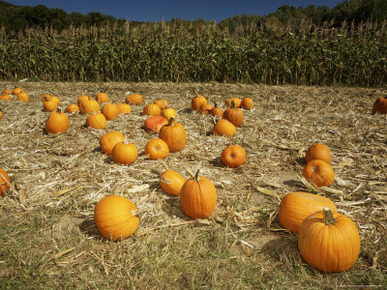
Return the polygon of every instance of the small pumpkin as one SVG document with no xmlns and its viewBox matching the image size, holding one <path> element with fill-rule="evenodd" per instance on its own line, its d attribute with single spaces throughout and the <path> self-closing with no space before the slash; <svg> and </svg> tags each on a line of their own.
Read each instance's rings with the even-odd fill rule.
<svg viewBox="0 0 387 290">
<path fill-rule="evenodd" d="M 225 102 L 227 107 L 232 108 L 233 108 L 233 106 L 236 108 L 240 108 L 241 106 L 241 99 L 236 97 L 230 97 L 232 98 L 228 98 Z M 234 105 L 231 103 L 234 102 Z"/>
<path fill-rule="evenodd" d="M 166 142 L 163 140 L 159 138 L 154 138 L 147 143 L 145 147 L 145 155 L 149 155 L 149 159 L 151 160 L 164 159 L 168 156 L 169 152 L 169 148 Z"/>
<path fill-rule="evenodd" d="M 93 99 L 89 96 L 88 99 L 86 99 L 80 102 L 79 109 L 80 107 L 80 112 L 85 113 L 83 114 L 88 114 L 101 111 L 100 110 L 100 105 L 97 101 Z"/>
<path fill-rule="evenodd" d="M 154 102 L 154 104 L 158 105 L 159 106 L 161 110 L 166 109 L 168 106 L 168 102 L 167 100 L 163 98 L 158 98 L 160 99 L 156 99 Z"/>
<path fill-rule="evenodd" d="M 207 99 L 202 95 L 198 94 L 192 99 L 191 104 L 192 111 L 193 110 L 198 111 L 202 105 L 207 103 Z"/>
<path fill-rule="evenodd" d="M 332 200 L 327 197 L 315 194 L 304 192 L 290 192 L 282 198 L 278 215 L 279 222 L 282 227 L 294 233 L 298 234 L 301 225 L 305 218 L 317 211 L 321 210 L 325 207 L 329 208 L 336 213 L 337 209 L 335 204 Z"/>
<path fill-rule="evenodd" d="M 328 163 L 330 163 L 331 159 L 331 154 L 330 150 L 328 146 L 322 143 L 318 143 L 311 145 L 308 149 L 305 156 L 306 163 L 307 163 L 315 159 L 319 159 L 324 161 Z"/>
<path fill-rule="evenodd" d="M 10 187 L 11 181 L 6 171 L 0 168 L 0 196 L 4 196 L 6 192 L 7 192 Z"/>
<path fill-rule="evenodd" d="M 130 114 L 131 112 L 131 108 L 130 104 L 126 103 L 118 103 L 117 106 L 118 110 L 118 114 Z"/>
<path fill-rule="evenodd" d="M 254 105 L 254 102 L 252 98 L 248 97 L 244 97 L 241 102 L 241 107 L 247 110 L 249 110 L 253 109 Z"/>
<path fill-rule="evenodd" d="M 4 100 L 8 101 L 12 100 L 12 96 L 8 94 L 1 94 L 0 96 L 0 100 Z"/>
<path fill-rule="evenodd" d="M 130 94 L 125 98 L 125 102 L 131 104 L 137 105 L 141 105 L 143 103 L 143 99 L 141 95 L 136 93 L 132 94 Z"/>
<path fill-rule="evenodd" d="M 136 145 L 132 143 L 118 143 L 113 147 L 112 152 L 112 159 L 117 163 L 126 165 L 134 163 L 137 160 L 138 156 L 138 151 Z"/>
<path fill-rule="evenodd" d="M 243 122 L 244 118 L 244 114 L 243 110 L 240 109 L 235 107 L 235 103 L 232 99 L 231 103 L 232 102 L 231 108 L 228 108 L 224 111 L 223 118 L 229 121 L 237 127 L 241 126 Z"/>
<path fill-rule="evenodd" d="M 168 120 L 170 120 L 172 116 L 173 117 L 176 119 L 177 117 L 177 113 L 175 109 L 171 108 L 166 108 L 161 111 L 161 116 Z"/>
<path fill-rule="evenodd" d="M 217 135 L 222 136 L 226 136 L 230 138 L 231 138 L 235 135 L 236 131 L 236 127 L 229 121 L 225 119 L 221 119 L 217 121 L 218 122 L 214 125 L 213 132 Z"/>
<path fill-rule="evenodd" d="M 159 116 L 151 116 L 144 121 L 144 127 L 145 131 L 149 132 L 153 132 L 155 134 L 159 133 L 162 127 L 163 126 L 168 124 L 168 120 L 166 118 Z"/>
<path fill-rule="evenodd" d="M 66 109 L 66 112 L 71 113 L 76 113 L 80 111 L 79 106 L 75 104 L 69 104 Z"/>
<path fill-rule="evenodd" d="M 97 129 L 105 129 L 107 124 L 107 121 L 105 116 L 101 113 L 95 113 L 95 112 L 93 113 L 88 115 L 86 119 L 86 126 L 89 127 Z"/>
<path fill-rule="evenodd" d="M 345 271 L 351 268 L 359 255 L 361 247 L 361 243 L 358 230 L 354 222 L 349 218 L 337 212 L 333 212 L 328 208 L 324 208 L 323 210 L 316 212 L 305 219 L 301 225 L 298 237 L 298 247 L 301 255 L 305 262 L 320 271 L 327 273 L 336 273 Z"/>
<path fill-rule="evenodd" d="M 103 198 L 96 204 L 94 214 L 94 221 L 101 235 L 105 238 L 112 241 L 117 241 L 125 239 L 131 236 L 137 229 L 139 225 L 139 217 L 134 213 L 137 209 L 136 205 L 129 199 L 125 197 L 116 195 L 110 195 Z"/>
<path fill-rule="evenodd" d="M 199 109 L 200 112 L 204 114 L 209 114 L 211 110 L 214 107 L 211 104 L 207 103 L 203 104 L 202 104 Z"/>
<path fill-rule="evenodd" d="M 194 176 L 186 181 L 181 189 L 180 196 L 180 204 L 183 211 L 187 216 L 194 219 L 203 218 L 208 218 L 213 212 L 215 208 L 217 200 L 217 195 L 216 188 L 210 179 L 199 175 L 199 169 Z"/>
<path fill-rule="evenodd" d="M 304 168 L 303 173 L 302 173 L 306 180 L 313 182 L 317 187 L 324 186 L 329 186 L 333 183 L 334 179 L 334 172 L 331 166 L 326 162 L 322 160 L 316 159 L 307 163 Z"/>
<path fill-rule="evenodd" d="M 183 186 L 186 180 L 184 177 L 177 172 L 173 170 L 169 170 L 164 171 L 160 177 L 159 182 L 159 184 L 164 191 L 169 194 L 173 196 L 179 196 L 180 194 L 181 189 Z"/>
<path fill-rule="evenodd" d="M 88 100 L 92 98 L 90 95 L 85 94 L 80 96 L 79 96 L 77 100 L 78 106 L 80 106 L 80 105 L 83 101 Z"/>
<path fill-rule="evenodd" d="M 61 111 L 62 110 L 56 111 L 57 110 L 50 112 L 50 114 L 46 122 L 45 129 L 48 133 L 52 133 L 54 134 L 58 133 L 62 133 L 68 130 L 69 126 L 69 120 L 68 115 Z"/>
<path fill-rule="evenodd" d="M 238 145 L 230 145 L 223 149 L 223 150 L 221 154 L 221 162 L 228 167 L 235 168 L 240 166 L 244 164 L 246 159 L 246 152 L 244 148 L 242 146 Z"/>
<path fill-rule="evenodd" d="M 168 125 L 164 125 L 161 129 L 159 133 L 159 138 L 160 138 L 165 141 L 168 145 L 170 152 L 176 152 L 180 151 L 185 147 L 186 141 L 186 133 L 185 129 L 183 125 L 175 121 L 176 120 L 172 117 L 169 121 Z"/>
<path fill-rule="evenodd" d="M 2 109 L 0 107 L 0 121 L 2 119 L 3 115 Z"/>
<path fill-rule="evenodd" d="M 383 114 L 387 114 L 387 96 L 383 96 L 385 97 L 380 97 L 376 99 L 373 105 L 372 114 L 378 113 Z"/>
<path fill-rule="evenodd" d="M 23 92 L 21 94 L 20 92 L 17 96 L 17 101 L 29 102 L 29 95 L 27 93 Z"/>
<path fill-rule="evenodd" d="M 10 95 L 12 94 L 12 90 L 8 89 L 3 89 L 1 92 L 1 94 L 5 94 Z"/>
<path fill-rule="evenodd" d="M 123 143 L 124 141 L 124 136 L 121 132 L 117 131 L 110 131 L 105 134 L 100 138 L 99 143 L 100 147 L 102 151 L 103 152 L 108 155 L 111 155 L 113 148 L 117 143 Z"/>
<path fill-rule="evenodd" d="M 100 104 L 109 102 L 109 98 L 107 94 L 108 93 L 103 92 L 99 92 L 98 94 L 97 92 L 96 99 Z"/>
<path fill-rule="evenodd" d="M 213 108 L 212 108 L 210 112 L 212 116 L 216 116 L 220 118 L 222 118 L 224 113 L 223 109 L 221 107 L 217 106 L 217 104 L 215 103 Z"/>
<path fill-rule="evenodd" d="M 113 103 L 105 103 L 102 108 L 101 113 L 105 116 L 106 120 L 112 120 L 116 119 L 119 112 L 117 105 Z"/>
<path fill-rule="evenodd" d="M 14 88 L 12 91 L 12 94 L 17 96 L 19 93 L 22 93 L 26 91 L 22 88 L 16 87 L 18 88 Z"/>
<path fill-rule="evenodd" d="M 47 112 L 51 112 L 57 109 L 58 108 L 58 104 L 56 102 L 52 101 L 45 101 L 47 102 L 43 102 L 43 111 Z"/>
<path fill-rule="evenodd" d="M 143 111 L 143 115 L 158 116 L 162 115 L 161 114 L 161 110 L 159 106 L 155 104 L 148 104 L 144 106 Z"/>
</svg>

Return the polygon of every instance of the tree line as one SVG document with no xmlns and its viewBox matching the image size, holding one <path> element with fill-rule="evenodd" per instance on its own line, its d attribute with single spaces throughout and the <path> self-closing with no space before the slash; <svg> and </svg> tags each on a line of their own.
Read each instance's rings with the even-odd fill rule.
<svg viewBox="0 0 387 290">
<path fill-rule="evenodd" d="M 297 25 L 301 22 L 306 20 L 316 25 L 320 25 L 326 22 L 333 22 L 334 25 L 339 26 L 345 21 L 357 24 L 363 22 L 371 21 L 380 23 L 386 20 L 387 10 L 387 0 L 345 0 L 331 9 L 326 6 L 318 6 L 310 5 L 305 8 L 286 5 L 279 7 L 277 11 L 264 16 L 254 15 L 240 15 L 224 19 L 217 24 L 221 28 L 227 27 L 231 30 L 241 26 L 245 27 L 253 25 L 259 26 L 269 21 L 276 21 L 281 24 L 286 24 Z M 12 31 L 17 32 L 31 27 L 38 28 L 50 27 L 58 31 L 61 31 L 71 26 L 76 27 L 80 27 L 103 26 L 123 23 L 127 20 L 120 19 L 97 12 L 91 12 L 85 15 L 77 12 L 68 13 L 63 10 L 58 8 L 52 9 L 43 5 L 31 6 L 16 6 L 4 1 L 0 1 L 0 25 L 10 32 Z M 169 22 L 181 25 L 200 25 L 207 20 L 201 19 L 191 21 L 174 18 Z M 134 26 L 142 22 L 130 21 Z"/>
</svg>

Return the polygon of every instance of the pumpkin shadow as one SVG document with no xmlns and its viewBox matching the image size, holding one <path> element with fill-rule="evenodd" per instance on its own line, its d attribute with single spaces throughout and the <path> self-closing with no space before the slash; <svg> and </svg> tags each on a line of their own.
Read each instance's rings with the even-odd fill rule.
<svg viewBox="0 0 387 290">
<path fill-rule="evenodd" d="M 303 158 L 299 157 L 295 159 L 295 162 L 300 165 L 303 166 L 307 165 L 306 164 L 305 158 Z"/>
<path fill-rule="evenodd" d="M 284 235 L 275 239 L 269 241 L 261 248 L 261 252 L 266 253 L 268 257 L 276 262 L 280 262 L 286 266 L 290 269 L 293 269 L 297 264 L 299 265 L 303 263 L 301 256 L 299 252 L 297 243 L 297 239 L 295 235 L 290 236 L 287 234 L 288 237 L 284 237 Z"/>
<path fill-rule="evenodd" d="M 301 188 L 305 189 L 305 185 L 300 181 L 299 180 L 295 180 L 291 179 L 292 180 L 286 180 L 282 182 L 285 185 L 295 188 Z"/>
<path fill-rule="evenodd" d="M 85 234 L 89 237 L 96 238 L 100 238 L 100 236 L 101 236 L 95 223 L 94 220 L 91 219 L 87 219 L 83 221 L 79 226 L 80 231 Z"/>
<path fill-rule="evenodd" d="M 209 164 L 210 164 L 215 167 L 220 168 L 226 168 L 226 166 L 221 162 L 219 157 L 216 157 L 216 158 L 210 161 L 209 160 Z"/>
</svg>

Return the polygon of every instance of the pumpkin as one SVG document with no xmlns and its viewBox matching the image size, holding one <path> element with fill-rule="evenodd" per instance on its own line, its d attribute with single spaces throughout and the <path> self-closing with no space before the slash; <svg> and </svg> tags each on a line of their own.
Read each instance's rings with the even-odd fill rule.
<svg viewBox="0 0 387 290">
<path fill-rule="evenodd" d="M 41 101 L 44 102 L 49 101 L 49 99 L 54 95 L 52 95 L 48 93 L 43 93 L 41 97 Z"/>
<path fill-rule="evenodd" d="M 86 95 L 80 95 L 82 96 L 78 97 L 77 101 L 79 107 L 80 105 L 83 101 L 91 99 L 91 96 L 84 94 Z"/>
<path fill-rule="evenodd" d="M 124 141 L 124 136 L 121 132 L 117 131 L 110 131 L 103 135 L 99 140 L 99 144 L 102 151 L 103 152 L 108 155 L 111 155 L 112 153 L 113 147 L 118 143 L 123 143 Z"/>
<path fill-rule="evenodd" d="M 43 111 L 47 112 L 51 112 L 57 109 L 58 108 L 58 104 L 56 102 L 52 101 L 45 101 L 47 102 L 43 102 Z"/>
<path fill-rule="evenodd" d="M 79 106 L 75 104 L 69 104 L 66 109 L 66 112 L 71 113 L 75 113 L 80 111 Z"/>
<path fill-rule="evenodd" d="M 294 233 L 298 234 L 301 225 L 305 218 L 311 214 L 317 211 L 321 210 L 325 207 L 329 208 L 336 213 L 337 209 L 335 204 L 332 200 L 327 197 L 315 194 L 304 192 L 290 192 L 282 198 L 278 215 L 279 222 L 282 227 Z"/>
<path fill-rule="evenodd" d="M 198 94 L 192 99 L 191 104 L 192 111 L 193 110 L 197 110 L 195 111 L 199 110 L 202 105 L 207 103 L 207 99 L 203 96 Z"/>
<path fill-rule="evenodd" d="M 210 112 L 212 116 L 216 116 L 220 118 L 222 118 L 224 113 L 222 108 L 217 106 L 217 104 L 215 103 L 213 108 L 212 108 Z"/>
<path fill-rule="evenodd" d="M 236 128 L 232 123 L 225 119 L 222 119 L 218 120 L 213 129 L 213 132 L 218 135 L 221 136 L 226 136 L 230 138 L 231 138 L 235 135 L 236 131 Z"/>
<path fill-rule="evenodd" d="M 2 119 L 3 115 L 2 109 L 0 107 L 0 121 Z"/>
<path fill-rule="evenodd" d="M 128 95 L 125 99 L 125 102 L 131 104 L 138 105 L 142 104 L 143 100 L 142 96 L 139 94 L 132 94 Z"/>
<path fill-rule="evenodd" d="M 6 171 L 0 168 L 0 196 L 4 196 L 6 192 L 7 192 L 10 187 L 11 181 Z"/>
<path fill-rule="evenodd" d="M 168 124 L 168 120 L 163 117 L 159 116 L 151 116 L 144 121 L 144 127 L 145 131 L 149 132 L 153 132 L 155 134 L 159 133 L 162 127 L 163 126 Z"/>
<path fill-rule="evenodd" d="M 336 273 L 345 271 L 351 268 L 354 264 L 360 252 L 361 244 L 359 233 L 355 223 L 349 218 L 337 212 L 333 212 L 328 208 L 324 208 L 323 210 L 316 212 L 305 219 L 301 225 L 298 237 L 298 247 L 301 255 L 305 262 L 320 271 L 328 273 Z"/>
<path fill-rule="evenodd" d="M 169 194 L 173 196 L 179 196 L 180 194 L 181 189 L 186 181 L 184 177 L 177 172 L 173 170 L 169 170 L 164 171 L 160 177 L 159 182 L 159 184 L 164 191 Z"/>
<path fill-rule="evenodd" d="M 166 99 L 160 98 L 158 100 L 157 98 L 154 102 L 154 104 L 155 104 L 159 106 L 161 110 L 166 109 L 168 106 L 168 101 Z"/>
<path fill-rule="evenodd" d="M 244 97 L 241 102 L 241 107 L 247 110 L 251 110 L 254 106 L 254 103 L 252 98 L 248 97 Z"/>
<path fill-rule="evenodd" d="M 93 114 L 89 114 L 86 119 L 86 127 L 89 127 L 97 129 L 105 129 L 107 124 L 107 121 L 105 116 L 101 113 L 91 113 Z"/>
<path fill-rule="evenodd" d="M 145 155 L 149 155 L 149 159 L 151 160 L 164 159 L 168 156 L 169 152 L 169 148 L 166 142 L 163 140 L 159 138 L 155 138 L 147 142 L 145 149 Z"/>
<path fill-rule="evenodd" d="M 101 235 L 108 240 L 117 241 L 125 239 L 131 236 L 137 229 L 139 225 L 139 217 L 134 214 L 137 209 L 136 205 L 129 199 L 125 197 L 116 195 L 110 195 L 103 198 L 96 204 L 94 214 L 94 221 Z"/>
<path fill-rule="evenodd" d="M 216 189 L 213 183 L 209 179 L 205 177 L 199 176 L 199 169 L 194 176 L 186 181 L 181 189 L 180 194 L 180 204 L 183 211 L 187 216 L 194 219 L 201 218 L 207 218 L 211 215 L 215 208 L 217 199 L 217 194 Z"/>
<path fill-rule="evenodd" d="M 54 111 L 50 112 L 50 114 L 46 122 L 45 129 L 48 133 L 54 133 L 54 134 L 58 133 L 62 133 L 68 130 L 69 126 L 69 119 L 67 115 L 63 112 L 59 110 L 60 111 Z"/>
<path fill-rule="evenodd" d="M 232 98 L 228 98 L 225 102 L 227 107 L 232 108 L 233 108 L 234 105 L 235 107 L 236 108 L 240 108 L 241 106 L 241 99 L 236 97 L 230 97 Z M 234 104 L 233 106 L 232 102 L 234 102 Z"/>
<path fill-rule="evenodd" d="M 10 95 L 12 94 L 12 90 L 8 89 L 3 89 L 1 92 L 1 94 L 5 94 Z"/>
<path fill-rule="evenodd" d="M 240 109 L 235 107 L 235 103 L 232 99 L 232 107 L 226 109 L 223 115 L 223 118 L 229 121 L 237 127 L 241 126 L 241 125 L 243 122 L 244 118 L 244 114 L 243 110 Z"/>
<path fill-rule="evenodd" d="M 172 117 L 169 121 L 168 125 L 163 126 L 160 131 L 159 134 L 159 138 L 160 138 L 165 141 L 168 145 L 170 152 L 176 152 L 180 151 L 185 147 L 186 141 L 186 133 L 185 129 L 183 125 L 177 122 L 174 121 L 176 120 Z"/>
<path fill-rule="evenodd" d="M 113 103 L 107 103 L 105 104 L 104 104 L 101 111 L 104 116 L 105 116 L 106 120 L 111 120 L 116 119 L 119 112 L 117 105 Z"/>
<path fill-rule="evenodd" d="M 125 103 L 118 103 L 117 106 L 118 110 L 118 114 L 130 114 L 131 112 L 131 106 L 129 104 Z"/>
<path fill-rule="evenodd" d="M 100 110 L 100 106 L 98 102 L 89 96 L 88 99 L 81 101 L 79 105 L 80 111 L 81 112 L 85 114 L 88 114 L 101 111 Z"/>
<path fill-rule="evenodd" d="M 15 88 L 12 90 L 12 94 L 15 95 L 19 95 L 17 94 L 21 93 L 26 91 L 22 88 Z"/>
<path fill-rule="evenodd" d="M 97 92 L 96 99 L 100 104 L 104 103 L 109 102 L 109 98 L 107 94 L 103 92 L 99 92 L 98 94 Z"/>
<path fill-rule="evenodd" d="M 207 103 L 203 104 L 202 104 L 199 109 L 200 112 L 204 114 L 209 114 L 209 113 L 213 107 L 211 104 Z"/>
<path fill-rule="evenodd" d="M 143 111 L 143 115 L 158 116 L 162 115 L 161 114 L 161 110 L 159 106 L 155 104 L 148 104 L 144 106 Z"/>
<path fill-rule="evenodd" d="M 23 92 L 21 94 L 20 92 L 17 96 L 17 101 L 20 101 L 29 102 L 29 95 L 27 93 Z"/>
<path fill-rule="evenodd" d="M 316 159 L 307 163 L 304 168 L 303 173 L 302 173 L 306 180 L 313 182 L 317 187 L 324 186 L 329 186 L 333 183 L 334 179 L 334 172 L 331 166 L 326 162 L 322 160 Z"/>
<path fill-rule="evenodd" d="M 330 163 L 331 159 L 331 154 L 330 150 L 328 146 L 322 143 L 318 143 L 311 145 L 308 149 L 305 156 L 306 163 L 307 163 L 315 159 L 323 160 L 324 161 L 328 163 Z"/>
<path fill-rule="evenodd" d="M 49 101 L 55 102 L 58 106 L 60 104 L 60 100 L 59 97 L 55 96 L 51 96 L 49 99 Z"/>
<path fill-rule="evenodd" d="M 8 94 L 1 94 L 0 96 L 0 100 L 5 100 L 9 101 L 12 100 L 12 96 Z"/>
<path fill-rule="evenodd" d="M 223 149 L 223 150 L 221 154 L 221 162 L 228 167 L 235 168 L 240 166 L 244 164 L 246 159 L 246 153 L 243 147 L 239 145 L 230 145 Z"/>
<path fill-rule="evenodd" d="M 373 105 L 372 114 L 378 113 L 383 114 L 387 114 L 387 96 L 383 96 L 385 97 L 380 97 L 376 99 Z"/>
<path fill-rule="evenodd" d="M 138 151 L 136 145 L 132 143 L 118 143 L 113 147 L 112 152 L 112 158 L 116 163 L 123 164 L 125 165 L 134 163 L 137 160 L 138 156 Z"/>
<path fill-rule="evenodd" d="M 177 113 L 175 109 L 171 108 L 166 108 L 161 111 L 161 116 L 168 120 L 170 120 L 172 116 L 173 117 L 176 119 L 177 117 Z"/>
</svg>

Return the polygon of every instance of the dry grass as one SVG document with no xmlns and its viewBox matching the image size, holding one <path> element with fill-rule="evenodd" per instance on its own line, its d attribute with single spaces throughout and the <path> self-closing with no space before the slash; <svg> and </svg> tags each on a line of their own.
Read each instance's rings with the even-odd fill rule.
<svg viewBox="0 0 387 290">
<path fill-rule="evenodd" d="M 140 83 L 77 83 L 1 82 L 0 88 L 22 86 L 30 95 L 31 102 L 1 101 L 4 115 L 0 123 L 0 166 L 10 174 L 13 189 L 0 201 L 0 288 L 96 288 L 119 289 L 126 288 L 187 289 L 210 288 L 220 289 L 295 288 L 354 288 L 358 285 L 386 288 L 386 268 L 387 120 L 385 116 L 370 114 L 373 100 L 386 93 L 386 89 L 241 85 L 209 83 L 204 84 Z M 142 155 L 145 145 L 152 137 L 141 128 L 146 117 L 141 115 L 142 107 L 132 107 L 132 114 L 108 122 L 108 130 L 122 131 L 127 140 L 136 144 L 141 156 L 134 164 L 127 166 L 116 164 L 99 150 L 98 139 L 107 131 L 84 128 L 85 115 L 70 115 L 70 129 L 64 135 L 46 135 L 43 130 L 48 114 L 41 111 L 40 97 L 44 92 L 59 95 L 63 106 L 73 102 L 83 93 L 95 94 L 104 90 L 114 102 L 123 101 L 126 91 L 142 93 L 147 103 L 164 96 L 178 112 L 178 119 L 186 127 L 188 140 L 184 151 L 168 155 L 165 163 L 188 178 L 189 172 L 201 168 L 202 175 L 210 178 L 218 189 L 218 203 L 214 214 L 207 220 L 192 221 L 181 212 L 178 199 L 165 195 L 158 185 L 159 174 L 165 169 L 162 162 L 148 160 Z M 362 243 L 361 254 L 353 268 L 342 274 L 324 274 L 314 270 L 303 262 L 297 250 L 297 237 L 282 230 L 276 218 L 279 201 L 288 191 L 313 191 L 299 176 L 304 165 L 303 156 L 309 145 L 316 142 L 324 142 L 331 148 L 336 179 L 332 186 L 320 190 L 336 202 L 341 211 L 352 218 L 358 226 Z M 93 223 L 93 209 L 99 199 L 108 194 L 120 194 L 131 198 L 142 212 L 139 230 L 129 239 L 114 243 L 102 239 Z M 245 112 L 245 122 L 232 140 L 211 134 L 213 123 L 210 117 L 190 112 L 190 99 L 198 92 L 219 103 L 231 96 L 252 96 L 256 106 L 254 110 Z M 248 159 L 245 165 L 237 169 L 225 168 L 219 161 L 220 152 L 230 143 L 242 144 L 247 151 Z"/>
</svg>

